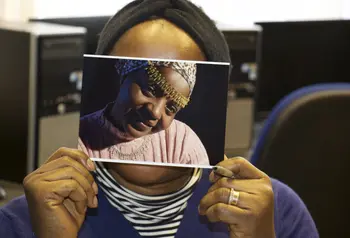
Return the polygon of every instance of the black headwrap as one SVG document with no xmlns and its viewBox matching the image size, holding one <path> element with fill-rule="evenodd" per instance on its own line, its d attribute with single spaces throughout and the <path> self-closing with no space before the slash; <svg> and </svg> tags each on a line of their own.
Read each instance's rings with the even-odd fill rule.
<svg viewBox="0 0 350 238">
<path fill-rule="evenodd" d="M 207 57 L 208 61 L 223 62 L 230 62 L 229 48 L 223 35 L 217 28 L 215 24 L 202 10 L 192 3 L 186 0 L 137 0 L 128 4 L 109 20 L 101 33 L 96 54 L 101 55 L 106 55 L 111 51 L 115 43 L 122 35 L 125 32 L 134 26 L 145 21 L 146 21 L 155 16 L 166 19 L 179 27 L 189 34 L 200 47 Z"/>
</svg>

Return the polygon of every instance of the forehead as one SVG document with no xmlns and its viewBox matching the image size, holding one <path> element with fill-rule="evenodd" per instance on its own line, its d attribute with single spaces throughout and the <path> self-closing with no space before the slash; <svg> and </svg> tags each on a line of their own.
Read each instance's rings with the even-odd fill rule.
<svg viewBox="0 0 350 238">
<path fill-rule="evenodd" d="M 150 20 L 139 24 L 133 27 L 123 34 L 115 44 L 110 54 L 115 56 L 136 57 L 147 58 L 170 59 L 182 60 L 205 61 L 206 59 L 200 48 L 192 38 L 184 31 L 175 25 L 164 19 L 157 19 L 155 20 Z M 184 80 L 180 74 L 168 68 L 162 68 L 160 70 L 170 84 L 180 93 L 187 96 L 189 93 L 189 88 L 188 83 Z"/>
<path fill-rule="evenodd" d="M 119 56 L 136 57 L 151 58 L 170 59 L 185 60 L 204 61 L 206 60 L 202 51 L 193 39 L 184 31 L 173 24 L 163 19 L 157 19 L 144 22 L 135 26 L 122 35 L 122 36 L 115 44 L 110 55 Z"/>
<path fill-rule="evenodd" d="M 164 76 L 165 81 L 179 93 L 187 97 L 190 93 L 190 88 L 188 82 L 184 79 L 182 75 L 168 67 L 160 67 L 158 69 L 162 76 Z M 144 71 L 135 71 L 128 74 L 127 77 L 138 84 L 142 87 L 148 87 L 149 83 L 149 78 L 146 70 Z"/>
<path fill-rule="evenodd" d="M 177 72 L 169 68 L 163 67 L 165 68 L 160 68 L 160 72 L 165 76 L 165 79 L 176 91 L 185 96 L 188 96 L 190 92 L 190 90 L 188 82 Z"/>
</svg>

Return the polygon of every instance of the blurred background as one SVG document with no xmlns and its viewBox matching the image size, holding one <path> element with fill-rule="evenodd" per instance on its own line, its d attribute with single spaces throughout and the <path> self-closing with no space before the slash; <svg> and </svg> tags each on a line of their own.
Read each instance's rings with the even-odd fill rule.
<svg viewBox="0 0 350 238">
<path fill-rule="evenodd" d="M 111 16 L 130 1 L 122 0 L 0 0 L 0 104 L 1 114 L 0 143 L 3 156 L 0 168 L 0 206 L 16 196 L 22 194 L 21 182 L 25 175 L 38 167 L 60 146 L 76 147 L 78 133 L 83 59 L 83 54 L 94 54 L 96 47 L 99 33 L 104 25 Z M 230 47 L 233 69 L 229 83 L 225 149 L 228 156 L 243 156 L 250 159 L 256 148 L 256 143 L 265 124 L 275 106 L 286 96 L 303 87 L 323 83 L 350 83 L 348 72 L 350 43 L 350 0 L 247 0 L 243 1 L 229 0 L 212 1 L 202 0 L 192 0 L 199 6 L 213 19 L 226 38 Z"/>
</svg>

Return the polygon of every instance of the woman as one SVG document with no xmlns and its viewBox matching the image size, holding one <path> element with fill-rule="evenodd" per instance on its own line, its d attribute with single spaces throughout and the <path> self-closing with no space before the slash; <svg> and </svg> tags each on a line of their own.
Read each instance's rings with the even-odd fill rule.
<svg viewBox="0 0 350 238">
<path fill-rule="evenodd" d="M 92 114 L 82 117 L 80 124 L 80 131 L 79 148 L 91 157 L 124 160 L 184 164 L 209 165 L 208 155 L 201 141 L 192 129 L 185 124 L 174 119 L 175 115 L 188 104 L 195 85 L 197 68 L 196 63 L 181 61 L 150 61 L 138 59 L 118 59 L 115 66 L 120 77 L 120 89 L 116 101 L 109 104 L 103 109 Z"/>
<path fill-rule="evenodd" d="M 318 237 L 314 223 L 308 211 L 298 196 L 287 186 L 269 177 L 242 158 L 224 159 L 219 165 L 232 171 L 237 179 L 225 178 L 196 169 L 116 164 L 111 163 L 96 167 L 85 153 L 70 149 L 58 149 L 43 166 L 26 177 L 24 183 L 26 196 L 15 200 L 0 210 L 0 237 L 32 237 L 32 232 L 38 237 L 85 237 L 213 237 L 217 238 L 240 237 L 268 238 L 277 237 Z M 184 0 L 147 0 L 133 2 L 117 13 L 107 24 L 101 35 L 97 54 L 105 54 L 134 57 L 159 58 L 171 58 L 183 60 L 204 60 L 228 62 L 229 53 L 225 40 L 208 17 L 199 8 Z M 148 20 L 156 14 L 160 19 Z M 90 172 L 96 169 L 96 177 L 92 176 Z"/>
</svg>

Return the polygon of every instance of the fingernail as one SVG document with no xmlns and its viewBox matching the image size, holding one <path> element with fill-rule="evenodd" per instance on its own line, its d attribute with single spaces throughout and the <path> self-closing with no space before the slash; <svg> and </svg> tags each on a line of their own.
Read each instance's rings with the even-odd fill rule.
<svg viewBox="0 0 350 238">
<path fill-rule="evenodd" d="M 87 163 L 88 167 L 92 170 L 95 170 L 95 166 L 93 161 L 89 159 L 88 158 Z"/>
<path fill-rule="evenodd" d="M 98 187 L 95 181 L 92 186 L 93 189 L 95 194 L 97 195 L 98 193 Z"/>
<path fill-rule="evenodd" d="M 215 180 L 215 175 L 213 175 L 209 177 L 209 180 L 212 184 Z"/>
<path fill-rule="evenodd" d="M 98 200 L 96 196 L 95 196 L 93 200 L 93 204 L 96 208 L 98 205 Z"/>
<path fill-rule="evenodd" d="M 221 176 L 219 176 L 214 173 L 214 174 L 210 180 L 211 183 L 215 183 L 217 180 L 221 178 Z"/>
<path fill-rule="evenodd" d="M 241 159 L 246 160 L 246 158 L 239 156 L 237 156 L 230 159 Z"/>
</svg>

